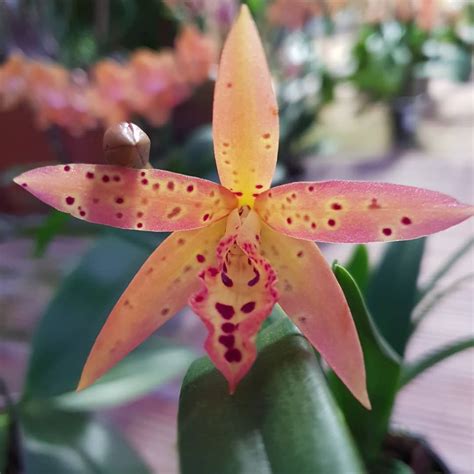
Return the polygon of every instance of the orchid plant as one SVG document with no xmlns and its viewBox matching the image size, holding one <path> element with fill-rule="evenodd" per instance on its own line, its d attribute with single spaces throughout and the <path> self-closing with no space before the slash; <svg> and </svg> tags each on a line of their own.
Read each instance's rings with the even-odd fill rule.
<svg viewBox="0 0 474 474">
<path fill-rule="evenodd" d="M 362 351 L 347 302 L 337 281 L 314 241 L 351 243 L 413 239 L 445 229 L 472 216 L 474 208 L 437 192 L 402 185 L 348 181 L 300 182 L 270 188 L 277 156 L 279 135 L 278 112 L 270 75 L 258 33 L 247 7 L 243 7 L 224 45 L 216 84 L 213 117 L 214 148 L 221 185 L 197 178 L 154 169 L 135 169 L 109 165 L 72 164 L 44 167 L 29 171 L 15 178 L 15 182 L 49 205 L 81 219 L 124 229 L 173 232 L 149 257 L 116 304 L 95 342 L 84 367 L 78 388 L 84 390 L 185 306 L 187 302 L 204 323 L 209 333 L 204 347 L 214 364 L 227 380 L 232 394 L 257 357 L 255 339 L 261 325 L 277 302 L 358 400 L 369 409 Z"/>
</svg>

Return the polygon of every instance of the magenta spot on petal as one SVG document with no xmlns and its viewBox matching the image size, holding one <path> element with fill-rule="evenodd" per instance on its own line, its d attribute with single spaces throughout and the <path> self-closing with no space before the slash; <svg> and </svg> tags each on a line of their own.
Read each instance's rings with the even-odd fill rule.
<svg viewBox="0 0 474 474">
<path fill-rule="evenodd" d="M 143 223 L 140 222 L 136 224 L 137 228 L 143 228 Z"/>
<path fill-rule="evenodd" d="M 289 216 L 286 220 L 289 225 L 293 224 L 292 223 L 292 220 Z"/>
<path fill-rule="evenodd" d="M 221 335 L 218 339 L 219 342 L 223 345 L 229 349 L 233 347 L 235 343 L 235 337 L 232 335 Z"/>
<path fill-rule="evenodd" d="M 262 189 L 263 187 L 263 185 L 262 184 L 258 184 L 254 187 L 257 189 Z"/>
<path fill-rule="evenodd" d="M 202 219 L 204 220 L 202 221 L 207 221 L 209 218 L 210 216 L 207 212 L 206 214 L 204 214 Z"/>
<path fill-rule="evenodd" d="M 195 301 L 195 302 L 199 303 L 203 301 L 204 301 L 204 297 L 203 296 L 199 294 L 200 295 L 196 295 L 194 299 Z"/>
<path fill-rule="evenodd" d="M 301 258 L 303 255 L 303 251 L 299 251 L 297 254 L 297 257 Z"/>
<path fill-rule="evenodd" d="M 145 178 L 141 180 L 141 182 L 143 185 L 147 185 L 149 183 L 148 179 Z"/>
<path fill-rule="evenodd" d="M 209 274 L 213 277 L 214 277 L 219 273 L 218 269 L 214 267 L 210 267 L 208 270 Z"/>
<path fill-rule="evenodd" d="M 308 191 L 313 192 L 314 190 L 314 186 L 309 186 L 308 189 Z"/>
<path fill-rule="evenodd" d="M 84 217 L 86 214 L 86 212 L 84 211 L 80 211 L 80 216 Z"/>
<path fill-rule="evenodd" d="M 86 178 L 89 179 L 94 179 L 94 173 L 89 171 L 89 172 L 86 173 Z"/>
<path fill-rule="evenodd" d="M 392 234 L 392 229 L 388 228 L 383 228 L 382 232 L 383 232 L 384 235 L 389 236 Z"/>
<path fill-rule="evenodd" d="M 235 312 L 234 308 L 230 305 L 224 304 L 219 302 L 215 304 L 215 308 L 224 319 L 230 319 L 234 316 Z"/>
<path fill-rule="evenodd" d="M 260 278 L 260 274 L 259 274 L 258 270 L 254 269 L 254 271 L 255 277 L 250 280 L 249 280 L 247 284 L 251 287 L 257 284 Z"/>
<path fill-rule="evenodd" d="M 223 284 L 227 287 L 231 287 L 233 286 L 233 282 L 232 280 L 226 273 L 222 272 L 221 273 L 221 279 Z"/>
<path fill-rule="evenodd" d="M 407 218 L 406 216 L 401 219 L 401 223 L 405 225 L 409 225 L 412 224 L 412 220 L 408 217 Z"/>
<path fill-rule="evenodd" d="M 232 323 L 228 322 L 224 323 L 223 323 L 221 327 L 222 331 L 226 333 L 231 333 L 235 331 L 237 327 L 237 326 Z"/>
<path fill-rule="evenodd" d="M 327 222 L 329 226 L 334 227 L 336 225 L 336 221 L 333 219 L 329 219 Z"/>
<path fill-rule="evenodd" d="M 103 175 L 102 177 L 102 181 L 105 183 L 109 182 L 110 181 L 110 177 L 107 175 Z"/>
<path fill-rule="evenodd" d="M 156 191 L 157 190 L 158 190 L 160 186 L 159 183 L 154 183 L 152 187 L 152 189 Z"/>
<path fill-rule="evenodd" d="M 167 186 L 168 190 L 173 191 L 175 186 L 174 183 L 175 182 L 169 181 L 167 184 Z"/>
<path fill-rule="evenodd" d="M 122 204 L 124 203 L 124 199 L 121 197 L 117 197 L 115 200 L 116 203 L 118 204 Z"/>
<path fill-rule="evenodd" d="M 121 180 L 120 176 L 119 175 L 115 175 L 114 174 L 113 179 L 115 182 L 120 182 Z"/>
<path fill-rule="evenodd" d="M 65 202 L 66 200 L 66 204 L 71 205 L 73 205 L 75 201 L 75 199 L 71 196 L 67 196 Z"/>
<path fill-rule="evenodd" d="M 331 207 L 334 210 L 340 210 L 342 209 L 342 205 L 336 202 L 332 204 Z"/>
<path fill-rule="evenodd" d="M 188 185 L 186 189 L 188 193 L 189 192 L 190 193 L 194 190 L 194 186 L 192 185 Z"/>
<path fill-rule="evenodd" d="M 161 311 L 161 315 L 165 316 L 166 315 L 170 312 L 170 309 L 168 308 L 163 308 Z"/>
<path fill-rule="evenodd" d="M 65 172 L 69 172 L 71 169 L 72 168 L 68 165 L 66 165 L 65 167 L 64 165 L 64 170 Z"/>
<path fill-rule="evenodd" d="M 28 186 L 27 183 L 22 183 L 22 187 L 26 188 Z"/>
<path fill-rule="evenodd" d="M 243 313 L 248 313 L 252 312 L 255 308 L 256 303 L 252 301 L 247 303 L 246 303 L 240 308 Z"/>
<path fill-rule="evenodd" d="M 201 254 L 197 254 L 196 257 L 197 261 L 200 263 L 202 263 L 206 261 L 205 256 Z"/>
<path fill-rule="evenodd" d="M 146 172 L 145 171 L 141 171 L 140 175 L 143 177 L 146 176 Z"/>
<path fill-rule="evenodd" d="M 233 362 L 240 362 L 242 358 L 242 354 L 241 353 L 238 349 L 234 348 L 232 348 L 227 351 L 224 356 L 228 362 L 232 363 Z"/>
<path fill-rule="evenodd" d="M 119 213 L 116 213 L 116 217 L 120 219 L 124 216 L 123 215 L 121 212 L 117 212 Z"/>
<path fill-rule="evenodd" d="M 137 218 L 142 218 L 144 214 L 144 213 L 140 211 L 138 212 L 137 213 Z"/>
<path fill-rule="evenodd" d="M 318 228 L 317 227 L 316 223 L 314 222 L 311 223 L 311 228 L 314 229 Z"/>
</svg>

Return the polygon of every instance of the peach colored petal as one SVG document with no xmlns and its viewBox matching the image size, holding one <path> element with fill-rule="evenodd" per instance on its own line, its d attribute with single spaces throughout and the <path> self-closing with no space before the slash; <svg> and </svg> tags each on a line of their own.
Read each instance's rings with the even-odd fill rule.
<svg viewBox="0 0 474 474">
<path fill-rule="evenodd" d="M 414 239 L 437 232 L 459 223 L 473 215 L 474 208 L 461 203 L 449 196 L 437 192 L 414 187 L 383 183 L 348 181 L 329 181 L 325 182 L 302 182 L 279 186 L 259 196 L 255 204 L 255 208 L 265 222 L 275 230 L 296 238 L 326 242 L 366 242 Z"/>
<path fill-rule="evenodd" d="M 242 204 L 252 204 L 256 194 L 268 188 L 272 180 L 277 156 L 279 133 L 277 105 L 265 56 L 258 33 L 247 7 L 243 5 L 241 12 L 228 37 L 223 49 L 214 96 L 213 125 L 214 147 L 218 171 L 222 184 L 235 193 Z"/>
<path fill-rule="evenodd" d="M 215 247 L 225 231 L 225 221 L 222 220 L 204 229 L 173 233 L 153 253 L 138 272 L 113 309 L 94 344 L 83 369 L 78 391 L 90 385 L 179 311 L 186 303 L 189 297 L 199 286 L 198 272 L 206 265 L 213 265 L 215 261 Z"/>
<path fill-rule="evenodd" d="M 151 169 L 139 170 L 109 165 L 70 164 L 38 168 L 27 172 L 15 178 L 15 182 L 52 207 L 81 219 L 120 228 L 155 231 L 187 230 L 206 226 L 226 216 L 236 205 L 236 197 L 224 188 L 212 182 L 175 173 Z"/>
<path fill-rule="evenodd" d="M 316 245 L 312 242 L 292 238 L 276 232 L 263 223 L 261 237 L 261 246 L 262 252 L 276 270 L 278 278 L 279 302 L 283 309 L 322 356 L 357 399 L 366 407 L 370 407 L 366 386 L 364 360 L 357 332 L 344 295 L 327 263 Z"/>
</svg>

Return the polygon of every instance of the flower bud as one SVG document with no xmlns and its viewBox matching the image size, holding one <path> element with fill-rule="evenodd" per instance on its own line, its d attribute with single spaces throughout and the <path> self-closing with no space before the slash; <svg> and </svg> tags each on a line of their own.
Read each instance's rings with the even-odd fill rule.
<svg viewBox="0 0 474 474">
<path fill-rule="evenodd" d="M 139 169 L 152 167 L 149 163 L 150 140 L 143 130 L 136 125 L 130 122 L 122 122 L 108 128 L 104 134 L 103 143 L 103 148 L 106 161 L 111 164 L 135 168 Z"/>
</svg>

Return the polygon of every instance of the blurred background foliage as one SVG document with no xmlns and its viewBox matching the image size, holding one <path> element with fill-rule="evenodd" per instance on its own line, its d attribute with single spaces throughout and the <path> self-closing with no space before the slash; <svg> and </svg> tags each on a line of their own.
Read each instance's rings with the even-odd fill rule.
<svg viewBox="0 0 474 474">
<path fill-rule="evenodd" d="M 118 296 L 163 235 L 104 229 L 47 209 L 11 184 L 11 178 L 23 170 L 45 164 L 75 162 L 103 163 L 102 138 L 105 127 L 121 120 L 134 120 L 152 138 L 152 166 L 216 180 L 211 128 L 213 87 L 220 49 L 240 3 L 236 0 L 69 0 L 9 0 L 0 3 L 0 126 L 3 149 L 0 161 L 0 243 L 28 238 L 32 258 L 47 255 L 51 244 L 63 238 L 80 238 L 84 246 L 71 248 L 79 255 L 61 272 L 61 281 L 35 329 L 13 332 L 4 323 L 0 327 L 0 343 L 19 342 L 28 345 L 28 366 L 24 380 L 12 387 L 0 367 L 0 473 L 137 473 L 153 471 L 102 413 L 160 390 L 175 400 L 181 377 L 200 351 L 183 323 L 172 323 L 131 354 L 87 392 L 74 393 L 79 373 L 94 339 Z M 472 277 L 469 273 L 441 290 L 438 281 L 473 248 L 471 239 L 423 285 L 418 278 L 425 249 L 425 240 L 391 244 L 377 264 L 370 262 L 366 247 L 357 247 L 347 264 L 334 263 L 334 271 L 350 305 L 364 349 L 372 411 L 362 409 L 276 307 L 259 338 L 260 359 L 233 399 L 227 395 L 222 379 L 206 358 L 195 361 L 185 376 L 179 407 L 178 445 L 182 472 L 232 473 L 260 467 L 260 472 L 333 472 L 333 465 L 341 472 L 420 473 L 413 453 L 422 451 L 433 472 L 448 472 L 446 466 L 417 437 L 392 431 L 393 407 L 400 389 L 436 363 L 474 345 L 469 336 L 407 362 L 405 348 L 421 322 L 438 303 Z M 338 159 L 342 141 L 323 133 L 326 118 L 341 96 L 350 95 L 354 104 L 350 125 L 353 129 L 371 107 L 384 107 L 390 144 L 367 159 L 376 167 L 419 145 L 419 124 L 423 114 L 436 114 L 430 94 L 432 81 L 467 82 L 471 77 L 474 36 L 474 5 L 469 1 L 453 4 L 439 0 L 247 0 L 263 38 L 279 102 L 281 137 L 276 183 L 302 178 L 322 158 Z M 361 136 L 353 132 L 348 147 L 377 140 L 379 132 L 369 129 Z M 343 127 L 339 114 L 332 129 Z"/>
</svg>

